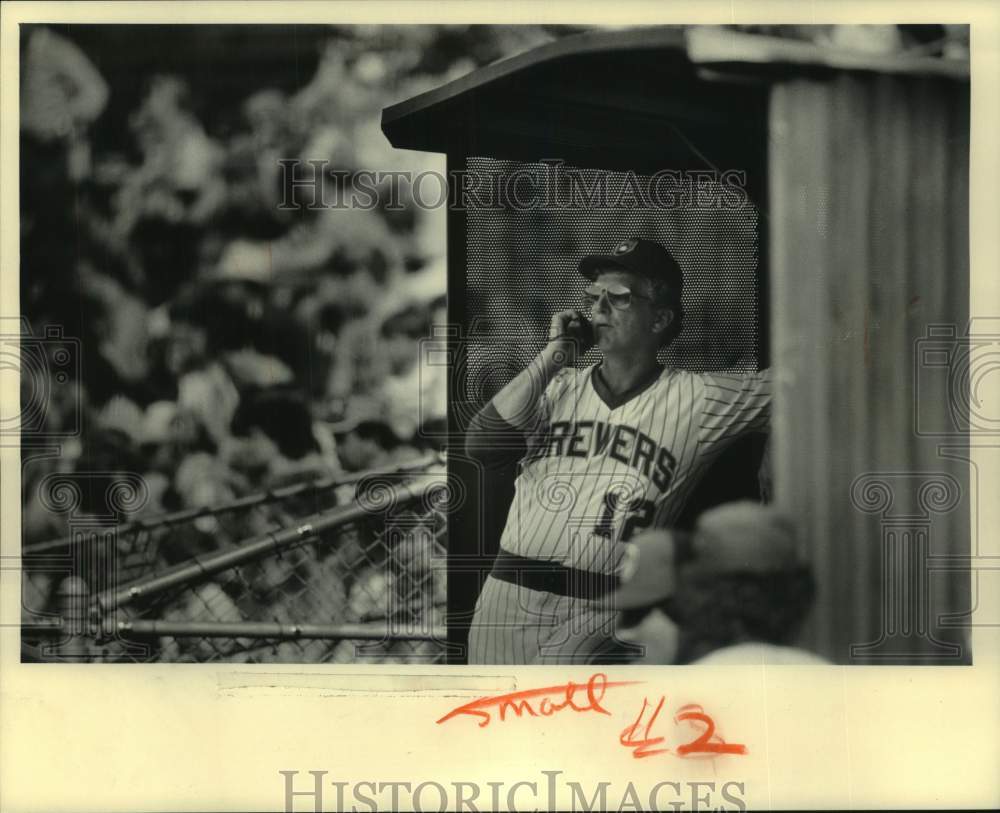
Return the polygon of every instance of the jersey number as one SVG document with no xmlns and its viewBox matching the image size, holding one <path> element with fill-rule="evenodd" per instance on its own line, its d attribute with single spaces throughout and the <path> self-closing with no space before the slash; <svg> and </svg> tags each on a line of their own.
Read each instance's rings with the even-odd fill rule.
<svg viewBox="0 0 1000 813">
<path fill-rule="evenodd" d="M 651 524 L 653 517 L 654 505 L 652 501 L 640 498 L 636 498 L 628 503 L 625 510 L 627 514 L 619 541 L 626 541 L 633 535 L 636 530 L 646 528 Z M 613 532 L 613 519 L 618 507 L 618 491 L 607 491 L 604 497 L 604 507 L 600 518 L 594 527 L 594 534 L 605 536 L 610 538 Z"/>
</svg>

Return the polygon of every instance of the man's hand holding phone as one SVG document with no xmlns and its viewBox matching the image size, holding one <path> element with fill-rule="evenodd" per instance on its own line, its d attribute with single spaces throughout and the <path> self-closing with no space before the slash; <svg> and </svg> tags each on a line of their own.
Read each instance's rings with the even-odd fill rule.
<svg viewBox="0 0 1000 813">
<path fill-rule="evenodd" d="M 556 360 L 562 366 L 567 366 L 575 363 L 576 359 L 588 350 L 594 344 L 594 332 L 591 323 L 581 311 L 572 309 L 555 312 L 551 320 L 549 331 L 549 348 L 555 348 L 557 355 Z"/>
</svg>

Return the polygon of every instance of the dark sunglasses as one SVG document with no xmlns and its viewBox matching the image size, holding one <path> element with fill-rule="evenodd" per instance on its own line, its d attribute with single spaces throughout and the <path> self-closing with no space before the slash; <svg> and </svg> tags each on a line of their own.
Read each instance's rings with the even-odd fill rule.
<svg viewBox="0 0 1000 813">
<path fill-rule="evenodd" d="M 607 285 L 593 283 L 585 289 L 583 297 L 584 307 L 589 310 L 595 306 L 602 295 L 606 295 L 611 306 L 619 310 L 624 310 L 630 308 L 633 298 L 650 300 L 651 298 L 635 292 L 623 284 L 613 283 Z"/>
</svg>

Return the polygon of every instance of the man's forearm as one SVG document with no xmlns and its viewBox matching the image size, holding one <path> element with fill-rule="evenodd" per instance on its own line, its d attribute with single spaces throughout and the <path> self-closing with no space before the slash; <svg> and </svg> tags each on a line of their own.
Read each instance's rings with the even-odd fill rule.
<svg viewBox="0 0 1000 813">
<path fill-rule="evenodd" d="M 558 348 L 559 342 L 553 341 L 472 418 L 466 432 L 466 453 L 492 470 L 515 464 L 527 451 L 526 436 L 533 430 L 538 419 L 538 406 L 540 398 L 551 379 L 567 363 L 566 348 Z"/>
<path fill-rule="evenodd" d="M 492 400 L 495 410 L 505 422 L 523 431 L 529 431 L 533 426 L 536 419 L 539 400 L 551 380 L 566 364 L 571 357 L 572 348 L 568 346 L 572 340 L 551 341 L 532 361 L 528 366 L 498 392 Z"/>
</svg>

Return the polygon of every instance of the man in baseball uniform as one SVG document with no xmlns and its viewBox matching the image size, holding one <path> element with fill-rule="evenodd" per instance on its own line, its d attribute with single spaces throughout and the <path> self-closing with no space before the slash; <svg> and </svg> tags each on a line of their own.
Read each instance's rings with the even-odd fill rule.
<svg viewBox="0 0 1000 813">
<path fill-rule="evenodd" d="M 469 663 L 590 663 L 604 651 L 615 651 L 614 617 L 601 599 L 614 590 L 627 540 L 641 528 L 670 526 L 699 478 L 724 447 L 744 433 L 766 429 L 771 397 L 769 370 L 750 375 L 698 374 L 659 365 L 656 354 L 676 337 L 682 327 L 682 271 L 668 251 L 657 242 L 626 238 L 610 254 L 584 257 L 578 271 L 586 278 L 585 309 L 560 311 L 551 318 L 548 344 L 536 358 L 492 399 L 470 423 L 466 451 L 489 468 L 511 453 L 519 459 L 515 491 L 495 563 L 478 600 L 469 639 Z M 593 341 L 602 352 L 602 362 L 581 370 L 573 364 Z"/>
</svg>

